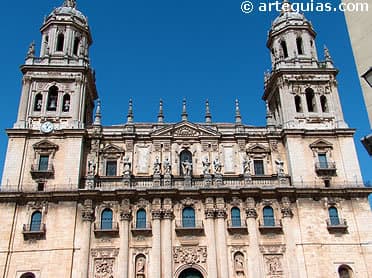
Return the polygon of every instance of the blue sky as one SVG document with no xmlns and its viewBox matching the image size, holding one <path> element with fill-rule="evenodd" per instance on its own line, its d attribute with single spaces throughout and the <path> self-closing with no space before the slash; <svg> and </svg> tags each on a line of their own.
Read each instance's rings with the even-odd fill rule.
<svg viewBox="0 0 372 278">
<path fill-rule="evenodd" d="M 234 120 L 234 99 L 239 98 L 244 124 L 265 126 L 265 106 L 261 98 L 263 91 L 263 73 L 271 67 L 269 53 L 266 47 L 267 32 L 278 12 L 262 13 L 255 11 L 248 15 L 241 12 L 241 0 L 200 0 L 178 1 L 165 0 L 161 1 L 96 1 L 78 0 L 78 7 L 89 19 L 94 41 L 90 54 L 92 65 L 96 70 L 98 92 L 102 101 L 103 121 L 106 125 L 123 123 L 126 119 L 128 99 L 132 97 L 134 101 L 135 121 L 146 122 L 156 121 L 159 99 L 163 98 L 166 121 L 175 122 L 180 120 L 182 98 L 187 97 L 189 120 L 199 122 L 204 120 L 204 104 L 206 98 L 210 100 L 213 121 L 230 122 Z M 7 138 L 4 129 L 12 126 L 16 118 L 21 87 L 21 74 L 18 67 L 23 63 L 30 42 L 35 40 L 38 52 L 40 41 L 39 29 L 45 15 L 49 14 L 54 8 L 61 5 L 63 0 L 40 0 L 38 1 L 5 1 L 2 5 L 3 12 L 0 21 L 2 27 L 1 58 L 1 94 L 3 98 L 0 125 L 0 174 L 2 170 L 6 150 Z M 319 55 L 322 57 L 324 43 L 328 46 L 336 66 L 340 71 L 338 78 L 340 96 L 346 120 L 350 126 L 357 129 L 355 139 L 363 176 L 365 181 L 372 181 L 371 160 L 358 139 L 371 132 L 368 121 L 347 32 L 344 16 L 341 12 L 323 13 L 304 13 L 311 20 L 318 35 L 316 42 Z"/>
</svg>

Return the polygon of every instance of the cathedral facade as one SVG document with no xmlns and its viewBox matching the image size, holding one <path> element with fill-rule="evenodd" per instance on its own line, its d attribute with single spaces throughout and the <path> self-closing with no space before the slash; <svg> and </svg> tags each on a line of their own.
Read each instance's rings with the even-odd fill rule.
<svg viewBox="0 0 372 278">
<path fill-rule="evenodd" d="M 265 75 L 263 99 L 266 103 L 267 125 L 259 128 L 242 124 L 238 100 L 236 104 L 235 123 L 214 123 L 206 101 L 205 123 L 188 122 L 187 105 L 183 100 L 181 119 L 177 124 L 164 122 L 162 101 L 159 105 L 158 121 L 153 123 L 138 123 L 134 121 L 132 103 L 130 99 L 126 124 L 104 127 L 101 122 L 101 109 L 95 84 L 95 75 L 90 66 L 89 47 L 93 41 L 86 17 L 76 8 L 75 0 L 67 0 L 46 18 L 41 28 L 41 49 L 39 57 L 35 53 L 35 44 L 30 46 L 22 71 L 23 79 L 18 115 L 14 126 L 6 131 L 9 139 L 0 195 L 2 222 L 0 226 L 0 273 L 5 278 L 36 278 L 59 277 L 88 278 L 290 278 L 372 277 L 372 268 L 367 266 L 372 260 L 372 217 L 367 197 L 371 190 L 363 186 L 353 138 L 354 131 L 344 120 L 337 87 L 337 71 L 328 50 L 324 48 L 324 61 L 318 58 L 314 28 L 302 14 L 283 10 L 273 22 L 268 37 L 267 46 L 271 54 L 272 70 Z"/>
</svg>

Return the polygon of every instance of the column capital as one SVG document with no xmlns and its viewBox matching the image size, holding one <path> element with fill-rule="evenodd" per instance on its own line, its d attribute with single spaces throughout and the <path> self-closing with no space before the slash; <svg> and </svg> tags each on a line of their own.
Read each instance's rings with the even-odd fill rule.
<svg viewBox="0 0 372 278">
<path fill-rule="evenodd" d="M 216 218 L 221 218 L 225 219 L 227 216 L 226 209 L 224 208 L 219 208 L 221 209 L 216 209 L 215 212 Z"/>
<path fill-rule="evenodd" d="M 162 211 L 159 209 L 155 209 L 157 210 L 153 210 L 151 211 L 152 219 L 155 220 L 160 220 L 162 216 Z"/>
<path fill-rule="evenodd" d="M 247 218 L 254 218 L 256 219 L 258 217 L 257 212 L 255 208 L 247 208 L 246 210 L 246 214 Z"/>
<path fill-rule="evenodd" d="M 173 209 L 164 209 L 163 212 L 163 219 L 168 219 L 172 220 L 174 218 Z"/>
<path fill-rule="evenodd" d="M 205 209 L 205 218 L 207 219 L 211 219 L 212 217 L 212 220 L 215 216 L 215 209 L 209 208 L 207 209 Z"/>
<path fill-rule="evenodd" d="M 130 210 L 122 210 L 120 213 L 120 220 L 123 221 L 130 221 L 132 218 L 132 211 Z"/>
</svg>

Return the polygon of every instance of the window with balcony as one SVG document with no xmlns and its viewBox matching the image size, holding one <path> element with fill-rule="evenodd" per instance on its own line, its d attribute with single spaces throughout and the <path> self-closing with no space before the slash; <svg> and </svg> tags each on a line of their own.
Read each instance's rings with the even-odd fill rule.
<svg viewBox="0 0 372 278">
<path fill-rule="evenodd" d="M 265 206 L 262 211 L 263 212 L 263 216 L 262 217 L 263 223 L 259 225 L 259 229 L 261 232 L 262 233 L 281 233 L 282 231 L 282 227 L 281 222 L 277 222 L 275 219 L 275 216 L 273 208 L 270 206 Z"/>
<path fill-rule="evenodd" d="M 319 153 L 318 155 L 319 167 L 324 169 L 328 168 L 328 164 L 327 157 L 325 153 Z"/>
<path fill-rule="evenodd" d="M 264 169 L 264 164 L 263 160 L 254 160 L 254 171 L 255 175 L 263 175 L 265 174 Z"/>
<path fill-rule="evenodd" d="M 42 222 L 42 212 L 38 210 L 37 210 L 32 213 L 29 224 L 27 224 L 23 225 L 23 231 L 24 239 L 41 239 L 45 234 L 45 226 Z"/>
<path fill-rule="evenodd" d="M 327 221 L 327 229 L 331 232 L 339 232 L 341 233 L 346 231 L 347 229 L 347 224 L 345 220 L 340 218 L 339 215 L 338 211 L 336 207 L 333 206 L 328 209 L 329 218 Z"/>
<path fill-rule="evenodd" d="M 142 229 L 146 228 L 146 211 L 143 209 L 141 209 L 137 211 L 136 218 L 136 228 L 138 229 Z"/>
<path fill-rule="evenodd" d="M 190 228 L 195 227 L 195 211 L 194 209 L 190 207 L 187 207 L 183 209 L 182 216 L 182 226 L 186 228 Z"/>
<path fill-rule="evenodd" d="M 241 225 L 241 216 L 240 209 L 235 207 L 231 209 L 231 226 L 234 227 L 240 227 Z"/>
<path fill-rule="evenodd" d="M 31 174 L 33 178 L 41 180 L 51 178 L 53 178 L 54 175 L 53 158 L 58 147 L 58 146 L 46 140 L 40 142 L 33 145 L 35 153 L 35 158 L 34 162 L 31 166 Z"/>
<path fill-rule="evenodd" d="M 106 161 L 106 176 L 117 176 L 117 161 Z"/>
<path fill-rule="evenodd" d="M 112 229 L 113 219 L 113 213 L 111 209 L 106 209 L 102 211 L 101 218 L 101 229 L 104 230 L 110 230 Z"/>
<path fill-rule="evenodd" d="M 49 165 L 49 155 L 40 155 L 39 159 L 38 170 L 41 171 L 48 171 Z"/>
</svg>

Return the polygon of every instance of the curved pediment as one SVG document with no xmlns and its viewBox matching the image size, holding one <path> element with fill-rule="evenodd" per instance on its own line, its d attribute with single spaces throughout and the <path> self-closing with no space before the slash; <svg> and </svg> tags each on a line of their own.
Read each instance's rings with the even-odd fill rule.
<svg viewBox="0 0 372 278">
<path fill-rule="evenodd" d="M 219 137 L 220 135 L 218 132 L 212 129 L 199 125 L 188 122 L 180 122 L 180 123 L 166 127 L 156 131 L 151 134 L 152 137 L 162 137 L 181 138 L 185 139 L 190 138 L 215 137 Z"/>
<path fill-rule="evenodd" d="M 317 140 L 311 144 L 310 143 L 310 148 L 312 149 L 316 148 L 318 149 L 331 148 L 331 149 L 333 148 L 333 144 L 323 139 L 319 139 Z"/>
<path fill-rule="evenodd" d="M 58 145 L 57 145 L 53 143 L 48 140 L 43 140 L 39 142 L 34 144 L 33 147 L 35 149 L 40 149 L 38 150 L 42 149 L 47 150 L 53 149 L 57 150 L 58 149 Z"/>
</svg>

